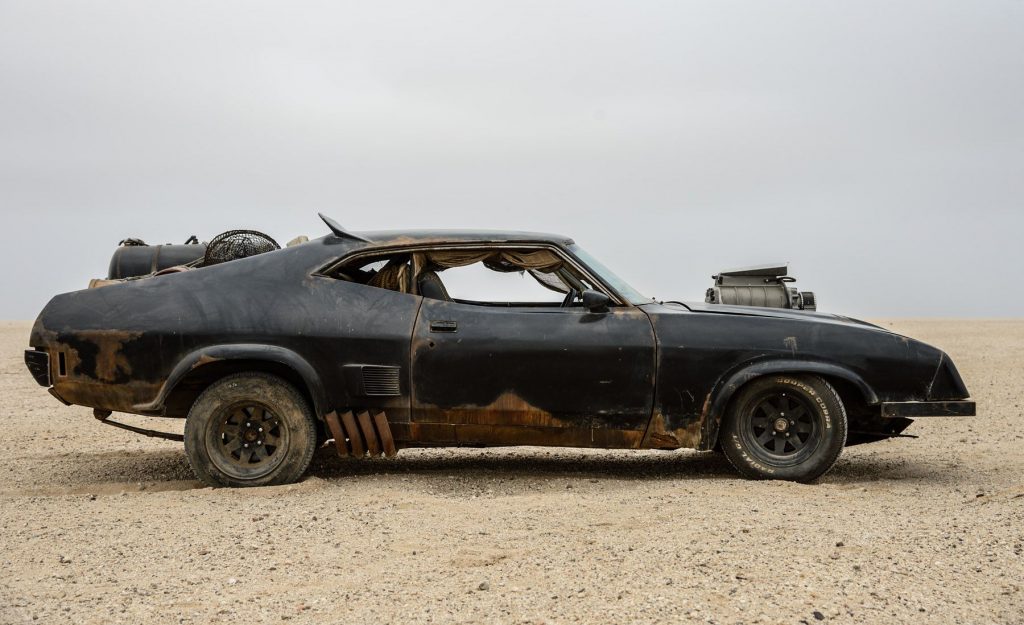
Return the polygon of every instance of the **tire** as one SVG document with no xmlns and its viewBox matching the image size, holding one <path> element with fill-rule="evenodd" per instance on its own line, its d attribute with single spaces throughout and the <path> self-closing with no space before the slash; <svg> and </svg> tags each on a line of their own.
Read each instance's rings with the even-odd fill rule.
<svg viewBox="0 0 1024 625">
<path fill-rule="evenodd" d="M 847 420 L 845 408 L 834 388 L 822 378 L 812 375 L 775 374 L 756 379 L 743 387 L 731 403 L 719 438 L 725 455 L 738 472 L 748 478 L 811 482 L 826 473 L 836 462 L 846 442 Z"/>
<path fill-rule="evenodd" d="M 193 405 L 186 420 L 184 436 L 185 449 L 190 464 L 197 477 L 207 485 L 237 487 L 279 485 L 297 481 L 307 470 L 317 445 L 317 427 L 308 402 L 293 386 L 277 376 L 254 372 L 231 375 L 215 382 L 200 395 Z"/>
</svg>

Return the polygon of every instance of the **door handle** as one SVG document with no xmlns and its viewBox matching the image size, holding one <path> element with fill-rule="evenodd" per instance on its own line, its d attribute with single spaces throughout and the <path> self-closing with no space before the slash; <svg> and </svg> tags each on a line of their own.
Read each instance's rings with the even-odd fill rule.
<svg viewBox="0 0 1024 625">
<path fill-rule="evenodd" d="M 429 325 L 430 332 L 442 332 L 453 333 L 457 331 L 457 322 L 452 320 L 443 320 L 441 321 L 431 321 Z"/>
</svg>

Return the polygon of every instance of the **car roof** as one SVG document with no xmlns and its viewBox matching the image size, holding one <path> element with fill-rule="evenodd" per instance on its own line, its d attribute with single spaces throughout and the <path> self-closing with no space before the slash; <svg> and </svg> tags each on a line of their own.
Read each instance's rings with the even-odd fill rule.
<svg viewBox="0 0 1024 625">
<path fill-rule="evenodd" d="M 562 246 L 574 244 L 573 240 L 569 237 L 557 234 L 531 232 L 492 230 L 424 229 L 422 230 L 401 230 L 359 231 L 350 233 L 374 246 L 409 245 L 459 243 L 506 243 L 511 242 L 548 243 Z"/>
</svg>

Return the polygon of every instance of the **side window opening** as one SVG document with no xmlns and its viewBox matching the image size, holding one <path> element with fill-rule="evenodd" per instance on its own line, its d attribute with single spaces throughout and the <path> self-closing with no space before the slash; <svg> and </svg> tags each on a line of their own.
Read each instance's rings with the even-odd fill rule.
<svg viewBox="0 0 1024 625">
<path fill-rule="evenodd" d="M 522 306 L 567 307 L 579 305 L 580 293 L 595 286 L 580 275 L 559 256 L 548 249 L 461 249 L 415 251 L 390 255 L 358 258 L 332 272 L 335 278 L 369 286 L 436 299 L 485 306 L 518 307 Z"/>
<path fill-rule="evenodd" d="M 464 303 L 496 305 L 509 305 L 516 304 L 525 305 L 560 304 L 564 299 L 568 291 L 557 277 L 546 278 L 547 283 L 543 283 L 529 271 L 499 272 L 493 270 L 481 263 L 445 269 L 436 274 L 444 284 L 451 299 Z M 558 284 L 557 288 L 546 284 Z"/>
<path fill-rule="evenodd" d="M 333 277 L 343 280 L 390 290 L 407 293 L 412 293 L 412 271 L 410 254 L 400 254 L 392 256 L 374 257 L 358 259 L 337 269 L 332 273 Z"/>
</svg>

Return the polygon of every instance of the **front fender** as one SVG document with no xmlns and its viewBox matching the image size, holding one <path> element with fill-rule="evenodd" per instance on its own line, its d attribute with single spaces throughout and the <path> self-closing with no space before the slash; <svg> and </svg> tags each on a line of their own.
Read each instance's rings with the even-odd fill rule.
<svg viewBox="0 0 1024 625">
<path fill-rule="evenodd" d="M 709 450 L 715 447 L 721 422 L 729 403 L 736 391 L 746 383 L 758 377 L 780 373 L 810 373 L 839 378 L 848 381 L 858 388 L 867 404 L 872 405 L 878 404 L 880 400 L 870 385 L 859 375 L 846 367 L 832 363 L 810 360 L 772 359 L 742 365 L 739 369 L 727 373 L 720 378 L 711 391 L 702 416 L 703 429 L 701 439 L 700 449 Z"/>
<path fill-rule="evenodd" d="M 287 366 L 298 374 L 308 388 L 316 415 L 320 417 L 328 412 L 327 394 L 319 375 L 308 361 L 293 350 L 278 346 L 255 344 L 224 344 L 204 347 L 194 350 L 181 359 L 167 378 L 153 402 L 133 406 L 140 413 L 158 413 L 162 410 L 167 399 L 181 380 L 195 369 L 211 363 L 234 360 L 246 360 L 271 362 Z"/>
</svg>

